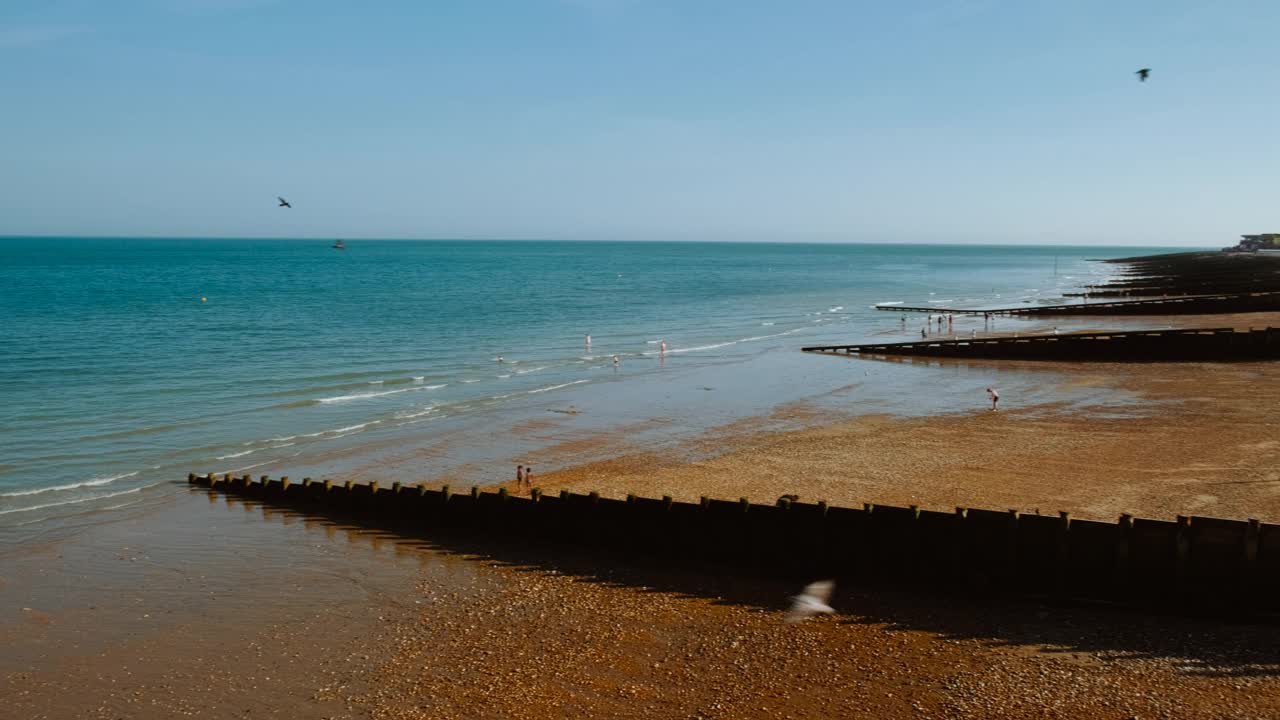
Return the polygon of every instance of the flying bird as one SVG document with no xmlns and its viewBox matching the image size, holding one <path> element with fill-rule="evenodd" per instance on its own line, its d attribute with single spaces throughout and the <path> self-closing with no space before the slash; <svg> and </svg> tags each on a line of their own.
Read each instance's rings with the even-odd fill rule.
<svg viewBox="0 0 1280 720">
<path fill-rule="evenodd" d="M 1150 68 L 1143 68 L 1135 72 L 1140 82 L 1144 82 L 1148 79 L 1150 72 Z"/>
<path fill-rule="evenodd" d="M 793 597 L 793 602 L 785 617 L 785 621 L 789 623 L 796 623 L 816 614 L 832 614 L 836 611 L 828 604 L 834 588 L 834 581 L 825 580 L 812 583 L 806 586 L 802 594 Z"/>
<path fill-rule="evenodd" d="M 291 204 L 284 198 L 278 196 L 279 203 L 278 207 L 292 208 Z"/>
</svg>

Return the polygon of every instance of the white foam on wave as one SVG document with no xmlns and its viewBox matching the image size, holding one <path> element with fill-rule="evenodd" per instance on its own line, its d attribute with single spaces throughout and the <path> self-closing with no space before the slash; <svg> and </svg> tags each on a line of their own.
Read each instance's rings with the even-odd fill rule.
<svg viewBox="0 0 1280 720">
<path fill-rule="evenodd" d="M 128 490 L 76 499 L 60 502 L 50 503 L 6 510 L 0 510 L 0 515 L 27 512 L 59 506 L 76 504 L 115 497 L 128 494 L 140 492 L 141 488 L 133 488 Z"/>
<path fill-rule="evenodd" d="M 496 376 L 500 379 L 506 379 L 511 377 L 511 374 L 503 374 Z"/>
<path fill-rule="evenodd" d="M 44 493 L 71 490 L 84 487 L 94 487 L 108 484 L 121 479 L 136 476 L 138 471 L 101 478 L 94 478 L 83 482 L 19 491 L 0 493 L 0 497 L 15 497 L 35 495 Z"/>
<path fill-rule="evenodd" d="M 215 457 L 216 460 L 222 460 L 245 456 L 246 455 L 251 454 L 257 451 L 257 449 L 252 449 L 241 452 L 226 455 L 220 456 Z"/>
<path fill-rule="evenodd" d="M 424 382 L 426 376 L 414 376 L 410 379 L 416 384 L 420 384 Z"/>
<path fill-rule="evenodd" d="M 776 324 L 773 322 L 762 322 L 761 325 L 764 326 L 772 326 Z"/>
<path fill-rule="evenodd" d="M 348 395 L 317 399 L 316 402 L 326 404 L 374 398 L 407 392 L 413 392 L 423 390 L 433 390 L 442 388 L 447 386 L 447 384 L 439 384 L 437 385 L 426 385 L 415 387 L 375 392 L 356 393 Z"/>
<path fill-rule="evenodd" d="M 650 341 L 646 341 L 646 344 L 652 345 L 657 344 L 662 341 L 658 340 L 648 340 Z"/>
<path fill-rule="evenodd" d="M 369 381 L 368 384 L 375 385 L 380 385 L 384 383 L 384 380 L 375 380 L 373 381 Z"/>
<path fill-rule="evenodd" d="M 408 419 L 417 418 L 437 412 L 437 408 L 433 407 L 430 407 L 423 410 L 416 412 L 403 411 L 394 415 L 398 419 Z"/>
<path fill-rule="evenodd" d="M 667 352 L 670 354 L 676 354 L 688 352 L 693 352 L 709 350 L 735 345 L 739 341 L 731 341 L 727 342 L 684 348 L 669 349 Z"/>
<path fill-rule="evenodd" d="M 530 373 L 545 369 L 549 366 L 541 366 L 538 367 L 516 371 L 516 374 L 521 375 Z"/>
<path fill-rule="evenodd" d="M 479 382 L 479 379 L 463 379 L 461 382 L 465 384 L 476 383 L 474 382 Z"/>
<path fill-rule="evenodd" d="M 543 388 L 539 388 L 527 391 L 530 394 L 536 394 L 559 389 L 575 385 L 589 382 L 589 380 L 584 379 Z"/>
<path fill-rule="evenodd" d="M 830 307 L 828 312 L 834 313 L 840 311 L 844 310 L 844 306 L 835 306 L 831 308 Z"/>
</svg>

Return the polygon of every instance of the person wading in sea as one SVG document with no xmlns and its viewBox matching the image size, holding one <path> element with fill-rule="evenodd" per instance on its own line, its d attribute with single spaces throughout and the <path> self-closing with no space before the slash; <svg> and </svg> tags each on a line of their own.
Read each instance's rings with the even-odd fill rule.
<svg viewBox="0 0 1280 720">
<path fill-rule="evenodd" d="M 992 405 L 990 409 L 993 411 L 997 410 L 997 406 L 999 398 L 998 390 L 988 387 L 986 390 L 990 397 Z"/>
</svg>

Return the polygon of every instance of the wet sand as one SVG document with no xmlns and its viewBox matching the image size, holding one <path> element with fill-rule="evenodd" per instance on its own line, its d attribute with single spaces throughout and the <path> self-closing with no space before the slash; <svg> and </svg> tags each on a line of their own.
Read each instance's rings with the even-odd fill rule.
<svg viewBox="0 0 1280 720">
<path fill-rule="evenodd" d="M 965 600 L 841 587 L 834 602 L 840 614 L 794 626 L 780 622 L 787 596 L 799 588 L 772 581 L 635 565 L 566 548 L 474 540 L 425 543 L 367 534 L 194 492 L 182 493 L 171 508 L 97 529 L 0 562 L 1 705 L 22 717 L 372 717 L 376 718 L 749 717 L 981 718 L 986 717 L 1273 717 L 1280 714 L 1280 629 L 1101 609 L 1049 607 L 976 598 Z M 734 423 L 672 448 L 627 447 L 621 437 L 613 458 L 539 475 L 541 487 L 695 498 L 702 495 L 770 502 L 785 492 L 838 504 L 885 503 L 1006 508 L 1112 519 L 1123 511 L 1151 517 L 1196 514 L 1280 521 L 1280 441 L 1273 440 L 1280 376 L 1277 364 L 1050 366 L 1032 364 L 1048 383 L 1036 399 L 1083 390 L 1139 396 L 1143 404 L 1020 404 L 1017 394 L 1002 393 L 1001 411 L 986 412 L 981 390 L 954 414 L 922 418 L 870 414 L 853 419 L 823 403 L 797 402 L 756 420 Z M 529 459 L 539 468 L 607 447 L 610 439 L 573 437 Z M 829 358 L 858 375 L 878 362 Z M 521 431 L 555 434 L 554 425 L 534 422 Z M 955 380 L 946 364 L 928 363 L 945 382 Z"/>
<path fill-rule="evenodd" d="M 1018 398 L 1002 392 L 1000 409 L 921 419 L 875 415 L 799 431 L 722 434 L 689 449 L 707 452 L 709 443 L 722 450 L 717 456 L 690 464 L 674 460 L 672 453 L 634 455 L 545 475 L 539 481 L 544 489 L 597 490 L 609 496 L 637 495 L 695 500 L 700 496 L 771 503 L 784 494 L 798 494 L 802 499 L 856 507 L 867 501 L 945 510 L 960 506 L 1056 514 L 1059 509 L 1092 519 L 1112 520 L 1123 513 L 1162 518 L 1188 514 L 1280 522 L 1280 443 L 1273 434 L 1280 417 L 1280 365 L 1270 363 L 1154 365 L 1086 364 L 1060 379 L 1064 386 L 1114 387 L 1138 394 L 1146 400 L 1142 408 L 1072 408 L 1067 412 L 1050 404 L 1019 407 Z M 976 387 L 971 406 L 983 409 L 986 399 Z M 860 362 L 832 357 L 831 362 Z"/>
</svg>

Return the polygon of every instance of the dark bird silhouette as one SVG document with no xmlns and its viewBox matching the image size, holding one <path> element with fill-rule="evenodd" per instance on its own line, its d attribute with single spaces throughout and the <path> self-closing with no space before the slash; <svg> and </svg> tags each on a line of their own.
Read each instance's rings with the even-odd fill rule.
<svg viewBox="0 0 1280 720">
<path fill-rule="evenodd" d="M 292 208 L 292 206 L 287 200 L 282 197 L 278 197 L 279 203 L 278 207 Z"/>
<path fill-rule="evenodd" d="M 1148 79 L 1150 72 L 1150 68 L 1143 68 L 1135 72 L 1140 82 L 1144 82 Z"/>
</svg>

